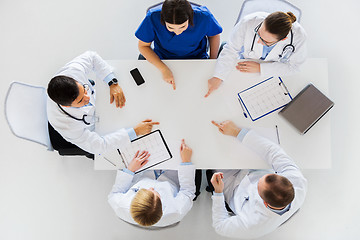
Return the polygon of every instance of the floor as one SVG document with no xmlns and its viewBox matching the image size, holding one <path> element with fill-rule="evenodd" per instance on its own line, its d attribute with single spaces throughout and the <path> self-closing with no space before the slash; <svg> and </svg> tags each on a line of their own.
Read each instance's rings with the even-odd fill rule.
<svg viewBox="0 0 360 240">
<path fill-rule="evenodd" d="M 161 239 L 171 236 L 173 240 L 191 238 L 214 240 L 223 238 L 215 233 L 211 225 L 211 207 L 210 194 L 203 191 L 190 212 L 177 227 L 159 231 L 145 231 L 126 224 L 117 218 L 107 203 L 106 198 L 115 178 L 115 171 L 93 171 L 93 162 L 83 157 L 60 157 L 56 153 L 47 151 L 41 146 L 15 137 L 9 130 L 1 107 L 0 127 L 1 131 L 0 150 L 0 240 L 34 239 L 71 240 L 123 239 L 128 236 L 134 239 Z M 358 217 L 360 213 L 358 202 L 360 192 L 358 176 L 359 162 L 360 102 L 358 96 L 360 85 L 357 68 L 360 64 L 357 45 L 360 35 L 358 30 L 360 3 L 356 0 L 331 1 L 327 0 L 317 0 L 311 1 L 291 0 L 290 2 L 301 8 L 303 13 L 301 22 L 308 34 L 308 56 L 314 58 L 327 58 L 329 67 L 329 95 L 337 105 L 331 110 L 332 138 L 332 168 L 320 170 L 303 170 L 309 184 L 307 198 L 300 212 L 290 221 L 274 232 L 260 239 L 358 239 L 360 232 Z M 19 81 L 44 86 L 58 69 L 72 58 L 89 49 L 97 51 L 104 59 L 136 59 L 138 52 L 134 32 L 144 16 L 146 8 L 160 0 L 105 0 L 101 1 L 71 0 L 56 1 L 36 0 L 0 0 L 0 71 L 1 75 L 0 106 L 4 105 L 4 99 L 10 82 Z M 201 4 L 206 4 L 224 28 L 222 40 L 227 39 L 243 1 L 231 0 L 196 0 Z M 349 50 L 352 54 L 346 55 Z"/>
</svg>

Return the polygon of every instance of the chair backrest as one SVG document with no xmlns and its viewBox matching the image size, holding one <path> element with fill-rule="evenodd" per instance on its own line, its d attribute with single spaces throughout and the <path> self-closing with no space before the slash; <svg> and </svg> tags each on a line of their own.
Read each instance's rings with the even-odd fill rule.
<svg viewBox="0 0 360 240">
<path fill-rule="evenodd" d="M 249 14 L 256 12 L 266 12 L 270 13 L 278 11 L 286 12 L 290 11 L 291 12 L 295 15 L 297 19 L 298 20 L 295 21 L 300 22 L 301 16 L 301 10 L 292 4 L 284 0 L 245 0 L 242 6 L 238 17 L 235 24 L 239 22 L 243 17 Z"/>
<path fill-rule="evenodd" d="M 47 98 L 46 89 L 43 87 L 34 86 L 18 82 L 12 82 L 8 90 L 5 101 L 5 116 L 11 130 L 15 136 L 41 144 L 47 146 L 48 150 L 53 150 L 50 141 L 48 130 L 48 123 L 46 106 L 47 104 Z"/>
<path fill-rule="evenodd" d="M 156 4 L 155 4 L 149 7 L 148 8 L 146 11 L 146 13 L 151 9 L 163 4 L 163 2 L 161 2 Z M 202 6 L 196 3 L 190 2 L 189 0 L 189 3 L 193 6 L 197 6 L 199 7 Z"/>
</svg>

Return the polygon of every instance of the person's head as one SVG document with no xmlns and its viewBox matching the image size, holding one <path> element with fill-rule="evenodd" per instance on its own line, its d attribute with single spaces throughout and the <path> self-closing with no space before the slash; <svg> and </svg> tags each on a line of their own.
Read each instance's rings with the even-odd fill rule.
<svg viewBox="0 0 360 240">
<path fill-rule="evenodd" d="M 140 189 L 136 194 L 131 203 L 130 208 L 130 212 L 132 217 L 139 225 L 144 226 L 151 226 L 157 223 L 161 218 L 163 213 L 162 210 L 162 205 L 159 193 L 152 188 L 147 189 Z"/>
<path fill-rule="evenodd" d="M 193 27 L 193 10 L 190 3 L 186 0 L 165 0 L 165 1 L 162 6 L 161 15 L 161 23 L 166 26 L 166 27 L 168 31 L 173 32 L 177 35 L 181 34 L 184 31 L 188 28 L 189 24 Z"/>
<path fill-rule="evenodd" d="M 47 91 L 48 95 L 54 102 L 63 106 L 81 107 L 89 103 L 90 99 L 91 98 L 87 95 L 88 85 L 83 85 L 73 79 L 73 78 L 65 76 L 57 76 L 52 78 L 48 85 Z"/>
<path fill-rule="evenodd" d="M 294 198 L 295 194 L 293 186 L 291 182 L 285 177 L 275 174 L 267 174 L 259 179 L 258 186 L 258 192 L 260 196 L 264 201 L 264 202 L 272 207 L 278 208 L 282 208 L 286 206 L 291 203 Z"/>
<path fill-rule="evenodd" d="M 264 45 L 270 46 L 280 41 L 285 40 L 292 27 L 292 24 L 296 21 L 296 17 L 292 12 L 288 12 L 286 13 L 278 11 L 268 15 L 261 26 L 258 30 L 258 34 L 260 37 L 258 41 L 260 43 Z"/>
</svg>

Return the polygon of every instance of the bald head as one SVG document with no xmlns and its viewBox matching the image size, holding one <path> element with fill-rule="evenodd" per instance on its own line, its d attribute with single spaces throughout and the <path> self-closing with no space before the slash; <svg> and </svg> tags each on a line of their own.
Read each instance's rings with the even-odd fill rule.
<svg viewBox="0 0 360 240">
<path fill-rule="evenodd" d="M 268 174 L 259 179 L 258 186 L 258 191 L 261 198 L 267 203 L 271 206 L 277 208 L 281 208 L 286 206 L 293 201 L 295 195 L 293 186 L 291 182 L 285 177 L 275 174 Z"/>
</svg>

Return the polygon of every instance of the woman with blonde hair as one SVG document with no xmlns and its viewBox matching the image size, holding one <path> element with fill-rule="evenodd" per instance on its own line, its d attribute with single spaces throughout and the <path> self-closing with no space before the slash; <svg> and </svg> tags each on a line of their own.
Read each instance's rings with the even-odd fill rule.
<svg viewBox="0 0 360 240">
<path fill-rule="evenodd" d="M 128 167 L 122 170 L 118 170 L 115 183 L 108 197 L 108 201 L 118 217 L 129 223 L 146 227 L 165 227 L 177 223 L 189 212 L 192 207 L 195 194 L 195 167 L 191 162 L 192 150 L 186 145 L 183 139 L 180 148 L 180 154 L 182 161 L 177 170 L 146 170 L 135 175 L 134 173 L 146 164 L 150 155 L 148 152 L 138 152 Z"/>
</svg>

